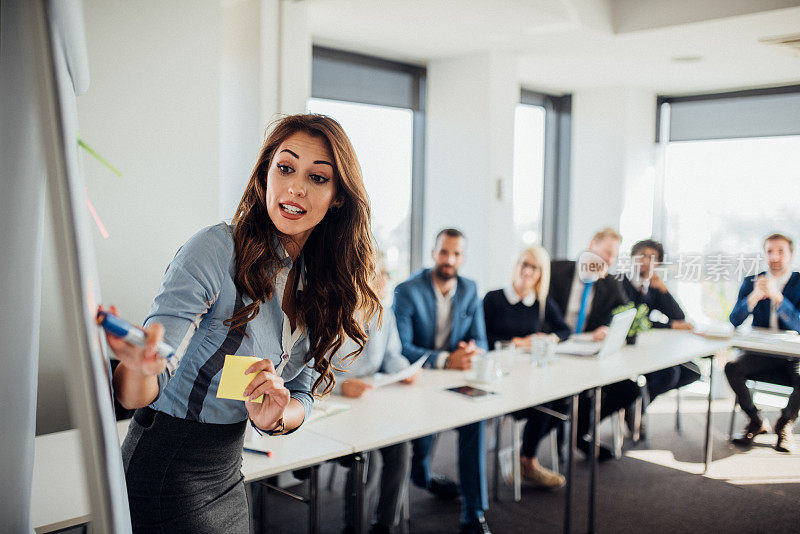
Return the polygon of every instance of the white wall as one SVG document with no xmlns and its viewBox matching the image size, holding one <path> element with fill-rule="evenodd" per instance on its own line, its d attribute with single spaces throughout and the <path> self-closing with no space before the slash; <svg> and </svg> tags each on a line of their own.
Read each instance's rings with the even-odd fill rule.
<svg viewBox="0 0 800 534">
<path fill-rule="evenodd" d="M 223 3 L 221 37 L 221 127 L 219 141 L 221 171 L 220 176 L 219 217 L 230 220 L 234 213 L 253 168 L 265 136 L 266 126 L 282 113 L 301 113 L 305 111 L 311 88 L 311 60 L 312 46 L 307 20 L 307 3 L 284 0 L 244 0 Z"/>
<path fill-rule="evenodd" d="M 282 0 L 280 4 L 280 23 L 282 28 L 278 60 L 280 64 L 280 76 L 278 80 L 278 89 L 280 96 L 278 111 L 282 113 L 304 113 L 307 109 L 307 102 L 311 93 L 311 85 L 312 43 L 308 17 L 308 2 L 298 2 L 294 0 Z M 274 27 L 273 23 L 268 27 Z"/>
<path fill-rule="evenodd" d="M 90 157 L 84 156 L 87 193 L 110 236 L 105 240 L 93 224 L 96 255 L 104 304 L 116 303 L 123 315 L 136 323 L 144 319 L 165 269 L 178 247 L 197 230 L 217 220 L 219 161 L 219 3 L 215 1 L 137 2 L 86 0 L 84 6 L 91 77 L 90 90 L 77 100 L 81 137 L 124 173 L 120 179 Z M 37 427 L 39 434 L 70 427 L 64 386 L 61 323 L 55 292 L 58 261 L 54 256 L 50 229 L 45 240 L 42 325 L 40 356 L 40 378 Z"/>
<path fill-rule="evenodd" d="M 220 158 L 220 177 L 219 216 L 223 219 L 230 219 L 234 213 L 250 174 L 253 170 L 264 135 L 265 122 L 259 113 L 261 98 L 261 2 L 257 0 L 226 3 L 222 9 L 221 46 L 220 107 L 221 111 L 219 144 Z"/>
<path fill-rule="evenodd" d="M 610 226 L 619 229 L 623 235 L 623 251 L 635 241 L 651 234 L 653 197 L 655 121 L 656 95 L 648 91 L 630 88 L 598 88 L 578 90 L 574 95 L 572 113 L 572 151 L 568 251 L 571 258 L 585 248 L 592 235 L 600 228 Z"/>
<path fill-rule="evenodd" d="M 249 0 L 233 2 L 186 0 L 136 2 L 84 0 L 84 8 L 91 78 L 89 91 L 77 100 L 81 137 L 124 173 L 119 179 L 91 157 L 84 157 L 87 193 L 110 235 L 107 240 L 93 227 L 103 304 L 115 303 L 126 318 L 141 324 L 160 283 L 164 270 L 181 244 L 203 227 L 231 217 L 256 160 L 267 123 L 279 113 L 303 112 L 310 90 L 311 41 L 305 20 L 307 7 L 288 0 Z M 45 240 L 37 434 L 70 428 L 63 372 L 64 355 L 60 351 L 63 327 L 55 301 L 58 263 L 53 254 L 52 233 L 48 230 Z M 292 31 L 280 32 L 281 24 L 290 26 Z"/>
<path fill-rule="evenodd" d="M 439 230 L 446 227 L 458 227 L 468 238 L 467 258 L 461 273 L 476 280 L 481 292 L 501 286 L 507 281 L 514 255 L 512 240 L 498 238 L 514 228 L 510 198 L 513 155 L 513 130 L 514 108 L 519 99 L 519 85 L 516 79 L 516 64 L 513 58 L 487 54 L 481 54 L 432 62 L 428 67 L 425 195 L 423 245 L 428 266 L 432 263 L 427 255 Z M 502 194 L 498 199 L 498 181 Z"/>
<path fill-rule="evenodd" d="M 519 99 L 519 86 L 515 74 L 515 59 L 510 55 L 479 54 L 435 61 L 428 65 L 428 99 L 426 143 L 426 172 L 423 245 L 428 266 L 432 262 L 426 257 L 436 233 L 446 226 L 461 228 L 468 237 L 467 258 L 461 273 L 478 281 L 481 293 L 507 284 L 517 252 L 514 239 L 507 238 L 514 233 L 511 193 L 514 107 Z M 623 233 L 623 251 L 637 240 L 651 235 L 652 227 L 655 139 L 655 93 L 633 88 L 595 88 L 579 90 L 574 94 L 572 114 L 572 147 L 568 249 L 571 258 L 584 249 L 592 235 L 600 228 L 610 225 Z"/>
<path fill-rule="evenodd" d="M 449 225 L 463 229 L 468 238 L 468 256 L 461 273 L 478 281 L 481 292 L 502 286 L 508 281 L 516 255 L 515 240 L 506 238 L 514 233 L 511 193 L 514 107 L 519 98 L 519 85 L 514 72 L 515 60 L 512 55 L 481 54 L 435 61 L 428 65 L 428 93 L 425 202 L 424 211 L 424 252 L 429 252 L 435 232 Z M 572 114 L 572 146 L 568 250 L 571 258 L 584 249 L 592 235 L 600 228 L 610 225 L 623 233 L 623 252 L 636 240 L 651 236 L 652 231 L 655 146 L 655 93 L 635 88 L 592 88 L 574 92 Z M 498 183 L 502 184 L 502 195 L 498 198 Z"/>
<path fill-rule="evenodd" d="M 646 90 L 628 89 L 626 93 L 627 111 L 626 115 L 625 158 L 625 172 L 624 201 L 619 228 L 623 237 L 622 250 L 628 253 L 635 242 L 653 236 L 653 217 L 657 146 L 655 142 L 656 120 L 656 94 Z M 664 236 L 654 236 L 659 239 Z"/>
<path fill-rule="evenodd" d="M 516 58 L 512 54 L 492 55 L 490 75 L 490 121 L 489 125 L 490 187 L 488 204 L 486 208 L 488 223 L 486 228 L 488 235 L 488 246 L 485 250 L 486 274 L 483 280 L 485 284 L 482 289 L 486 291 L 504 286 L 509 282 L 512 270 L 519 253 L 518 239 L 510 239 L 502 236 L 511 236 L 515 229 L 513 214 L 513 165 L 515 108 L 520 98 L 520 85 L 516 76 L 517 68 Z"/>
</svg>

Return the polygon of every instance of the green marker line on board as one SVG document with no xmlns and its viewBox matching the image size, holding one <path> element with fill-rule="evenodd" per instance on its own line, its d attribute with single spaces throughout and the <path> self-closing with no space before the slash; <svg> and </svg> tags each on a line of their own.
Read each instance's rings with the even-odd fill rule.
<svg viewBox="0 0 800 534">
<path fill-rule="evenodd" d="M 122 177 L 122 173 L 111 164 L 96 151 L 87 144 L 78 136 L 78 145 L 84 149 L 90 154 L 94 157 L 102 164 L 119 177 Z"/>
</svg>

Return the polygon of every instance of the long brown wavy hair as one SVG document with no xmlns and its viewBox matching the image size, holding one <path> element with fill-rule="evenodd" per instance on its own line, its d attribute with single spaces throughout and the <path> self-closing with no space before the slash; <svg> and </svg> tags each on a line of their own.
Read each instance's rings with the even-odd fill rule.
<svg viewBox="0 0 800 534">
<path fill-rule="evenodd" d="M 314 228 L 304 246 L 302 253 L 306 275 L 304 291 L 296 297 L 297 324 L 303 324 L 310 341 L 309 361 L 313 361 L 313 368 L 319 375 L 312 388 L 313 394 L 322 385 L 322 395 L 330 393 L 335 382 L 329 357 L 339 351 L 346 336 L 356 342 L 358 348 L 344 358 L 356 357 L 362 351 L 367 339 L 365 328 L 368 320 L 377 313 L 382 316 L 381 304 L 371 285 L 375 270 L 375 246 L 370 227 L 370 204 L 355 151 L 341 126 L 333 118 L 316 114 L 297 114 L 283 117 L 272 124 L 233 219 L 236 262 L 235 282 L 237 289 L 250 297 L 253 302 L 237 311 L 225 322 L 233 328 L 242 328 L 259 314 L 260 302 L 271 299 L 275 293 L 274 279 L 280 267 L 281 256 L 278 245 L 289 237 L 280 232 L 268 215 L 266 200 L 267 174 L 276 150 L 291 135 L 300 131 L 325 140 L 333 157 L 336 194 L 342 201 L 342 206 L 332 208 Z"/>
</svg>

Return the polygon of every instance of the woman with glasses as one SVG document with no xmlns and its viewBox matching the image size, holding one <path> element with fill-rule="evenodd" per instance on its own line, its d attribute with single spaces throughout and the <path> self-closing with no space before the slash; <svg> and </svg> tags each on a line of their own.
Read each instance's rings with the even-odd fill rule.
<svg viewBox="0 0 800 534">
<path fill-rule="evenodd" d="M 514 269 L 511 284 L 505 288 L 488 292 L 484 298 L 484 310 L 489 347 L 493 348 L 497 342 L 510 341 L 517 347 L 530 347 L 534 338 L 566 339 L 571 333 L 554 301 L 548 297 L 550 274 L 550 256 L 542 246 L 532 246 L 521 253 Z M 521 453 L 521 472 L 524 479 L 532 485 L 549 489 L 562 487 L 566 481 L 563 476 L 540 465 L 537 459 L 537 450 L 540 440 L 559 424 L 562 420 L 532 408 L 515 413 L 516 418 L 527 417 Z M 548 403 L 544 406 L 554 411 L 567 413 L 567 401 L 563 399 Z M 504 469 L 504 473 L 510 473 L 510 469 Z"/>
</svg>

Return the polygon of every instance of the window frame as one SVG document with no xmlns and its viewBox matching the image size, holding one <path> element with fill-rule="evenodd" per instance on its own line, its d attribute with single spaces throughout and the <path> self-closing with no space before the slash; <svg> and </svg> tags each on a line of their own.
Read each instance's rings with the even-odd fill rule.
<svg viewBox="0 0 800 534">
<path fill-rule="evenodd" d="M 664 116 L 664 104 L 672 105 L 690 102 L 712 101 L 723 101 L 731 99 L 753 99 L 759 97 L 792 94 L 800 94 L 800 84 L 742 90 L 674 96 L 664 95 L 658 95 L 656 99 L 656 142 L 660 143 L 663 139 L 666 143 L 673 141 L 669 117 Z M 773 135 L 738 135 L 728 136 L 713 136 L 697 138 L 692 140 L 715 139 L 727 139 L 749 137 L 767 137 Z M 775 133 L 774 136 L 785 135 L 797 135 L 797 133 L 790 134 L 784 133 Z M 675 142 L 691 139 L 676 139 Z"/>
<path fill-rule="evenodd" d="M 550 253 L 553 258 L 567 257 L 568 249 L 570 186 L 572 94 L 554 95 L 521 88 L 519 104 L 545 107 L 545 136 L 542 211 L 542 244 Z"/>
</svg>

